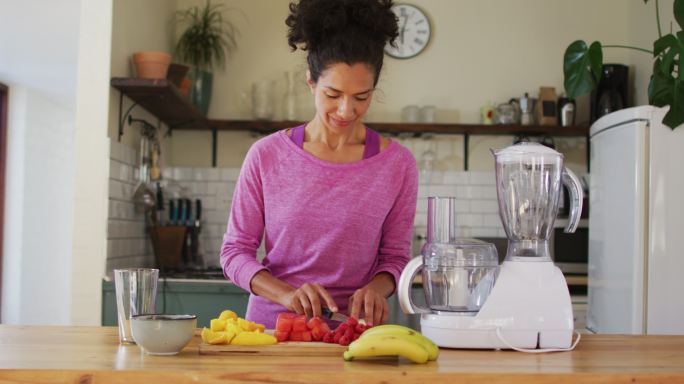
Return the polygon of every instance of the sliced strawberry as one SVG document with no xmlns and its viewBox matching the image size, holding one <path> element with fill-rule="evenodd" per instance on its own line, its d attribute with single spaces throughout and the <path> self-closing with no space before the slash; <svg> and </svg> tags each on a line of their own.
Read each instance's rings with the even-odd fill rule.
<svg viewBox="0 0 684 384">
<path fill-rule="evenodd" d="M 338 333 L 336 332 L 333 337 L 333 343 L 339 343 L 339 341 L 343 335 L 342 333 Z"/>
<path fill-rule="evenodd" d="M 335 330 L 335 333 L 342 334 L 349 328 L 349 325 L 345 323 L 341 323 Z"/>
<path fill-rule="evenodd" d="M 293 320 L 292 327 L 292 331 L 293 331 L 301 332 L 309 330 L 306 324 L 306 315 L 297 315 Z"/>
<path fill-rule="evenodd" d="M 349 317 L 346 323 L 353 327 L 354 326 L 358 324 L 358 320 L 357 319 L 353 317 Z"/>
<path fill-rule="evenodd" d="M 292 341 L 303 341 L 303 331 L 292 331 L 291 333 L 290 331 L 289 340 Z"/>
<path fill-rule="evenodd" d="M 353 327 L 349 327 L 345 330 L 344 335 L 345 337 L 350 340 L 353 338 L 354 333 L 354 329 Z"/>
<path fill-rule="evenodd" d="M 317 327 L 310 330 L 313 341 L 321 341 L 327 332 L 324 331 L 320 328 L 322 327 Z"/>
<path fill-rule="evenodd" d="M 320 329 L 325 333 L 330 332 L 331 330 L 327 323 L 323 322 L 322 321 L 318 329 Z"/>
<path fill-rule="evenodd" d="M 290 332 L 276 330 L 274 333 L 274 335 L 278 341 L 279 342 L 281 342 L 288 341 L 290 336 Z"/>
<path fill-rule="evenodd" d="M 367 328 L 365 324 L 359 323 L 357 324 L 356 324 L 354 328 L 355 332 L 360 334 L 364 332 Z"/>
<path fill-rule="evenodd" d="M 296 316 L 294 313 L 287 312 L 283 312 L 278 314 L 276 323 L 276 327 L 275 327 L 277 331 L 281 331 L 288 332 L 292 330 L 293 321 Z"/>
<path fill-rule="evenodd" d="M 334 341 L 334 334 L 332 331 L 324 334 L 322 341 L 326 343 L 333 343 Z"/>
<path fill-rule="evenodd" d="M 351 341 L 347 336 L 343 336 L 339 339 L 338 343 L 339 345 L 346 346 L 350 344 L 351 342 Z"/>
<path fill-rule="evenodd" d="M 325 324 L 323 320 L 320 317 L 316 316 L 315 316 L 310 319 L 309 320 L 306 325 L 309 330 L 314 330 L 312 329 L 320 327 L 321 324 Z"/>
</svg>

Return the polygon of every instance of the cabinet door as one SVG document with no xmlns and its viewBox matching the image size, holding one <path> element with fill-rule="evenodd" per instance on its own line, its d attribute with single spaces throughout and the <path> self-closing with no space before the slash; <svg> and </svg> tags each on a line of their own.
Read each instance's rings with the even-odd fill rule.
<svg viewBox="0 0 684 384">
<path fill-rule="evenodd" d="M 232 309 L 241 317 L 245 316 L 249 294 L 242 289 L 229 283 L 220 283 L 209 281 L 207 283 L 171 282 L 166 283 L 160 282 L 157 290 L 156 307 L 157 313 L 174 314 L 193 314 L 198 316 L 197 327 L 209 326 L 210 319 L 217 317 L 223 309 Z M 117 326 L 117 312 L 114 286 L 113 282 L 103 282 L 102 326 Z"/>
</svg>

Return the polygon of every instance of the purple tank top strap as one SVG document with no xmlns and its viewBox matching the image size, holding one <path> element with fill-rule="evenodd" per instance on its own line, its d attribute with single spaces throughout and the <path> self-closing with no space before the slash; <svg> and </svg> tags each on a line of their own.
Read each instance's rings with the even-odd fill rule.
<svg viewBox="0 0 684 384">
<path fill-rule="evenodd" d="M 366 135 L 365 146 L 364 150 L 363 159 L 367 159 L 380 153 L 380 137 L 378 133 L 367 127 L 366 128 Z"/>
<path fill-rule="evenodd" d="M 303 148 L 304 138 L 305 128 L 305 124 L 291 129 L 291 139 L 299 148 Z"/>
</svg>

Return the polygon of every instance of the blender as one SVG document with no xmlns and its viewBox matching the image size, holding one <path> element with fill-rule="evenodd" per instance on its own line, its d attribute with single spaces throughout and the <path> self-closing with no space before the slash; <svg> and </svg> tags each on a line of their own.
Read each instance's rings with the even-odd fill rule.
<svg viewBox="0 0 684 384">
<path fill-rule="evenodd" d="M 423 248 L 420 257 L 414 258 L 403 271 L 398 286 L 399 301 L 403 311 L 410 314 L 421 313 L 421 332 L 441 347 L 484 349 L 511 349 L 536 352 L 573 349 L 579 339 L 573 344 L 573 312 L 567 283 L 560 269 L 554 265 L 549 253 L 548 241 L 558 209 L 561 185 L 565 184 L 571 192 L 571 209 L 566 232 L 573 232 L 579 224 L 583 193 L 579 179 L 563 165 L 563 156 L 554 150 L 535 143 L 524 142 L 493 152 L 496 162 L 496 183 L 500 217 L 508 240 L 507 254 L 501 265 L 486 252 L 486 242 L 478 248 L 472 240 L 467 241 L 467 248 L 454 237 L 439 234 L 444 227 L 455 228 L 455 219 L 446 222 L 435 218 L 456 216 L 443 205 L 428 202 L 428 224 L 433 223 L 435 231 Z M 416 306 L 410 296 L 410 287 L 419 270 L 422 274 L 427 307 Z M 471 248 L 478 249 L 474 254 L 466 251 Z M 461 277 L 468 282 L 459 283 Z"/>
</svg>

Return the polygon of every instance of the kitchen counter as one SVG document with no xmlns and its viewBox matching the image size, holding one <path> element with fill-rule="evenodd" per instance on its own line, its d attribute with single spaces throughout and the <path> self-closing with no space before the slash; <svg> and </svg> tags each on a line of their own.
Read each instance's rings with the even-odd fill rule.
<svg viewBox="0 0 684 384">
<path fill-rule="evenodd" d="M 345 362 L 342 358 L 318 357 L 228 356 L 198 355 L 198 336 L 177 356 L 151 356 L 143 354 L 136 345 L 122 346 L 118 344 L 117 329 L 113 327 L 90 327 L 18 326 L 0 325 L 0 383 L 25 383 L 29 382 L 52 383 L 140 383 L 147 382 L 180 383 L 231 383 L 235 382 L 342 383 L 358 382 L 409 383 L 451 382 L 468 383 L 580 383 L 600 382 L 643 383 L 684 382 L 684 336 L 632 336 L 584 335 L 576 350 L 571 352 L 540 354 L 528 354 L 510 351 L 496 351 L 442 350 L 438 360 L 424 365 L 413 364 L 404 360 L 391 359 Z"/>
</svg>

